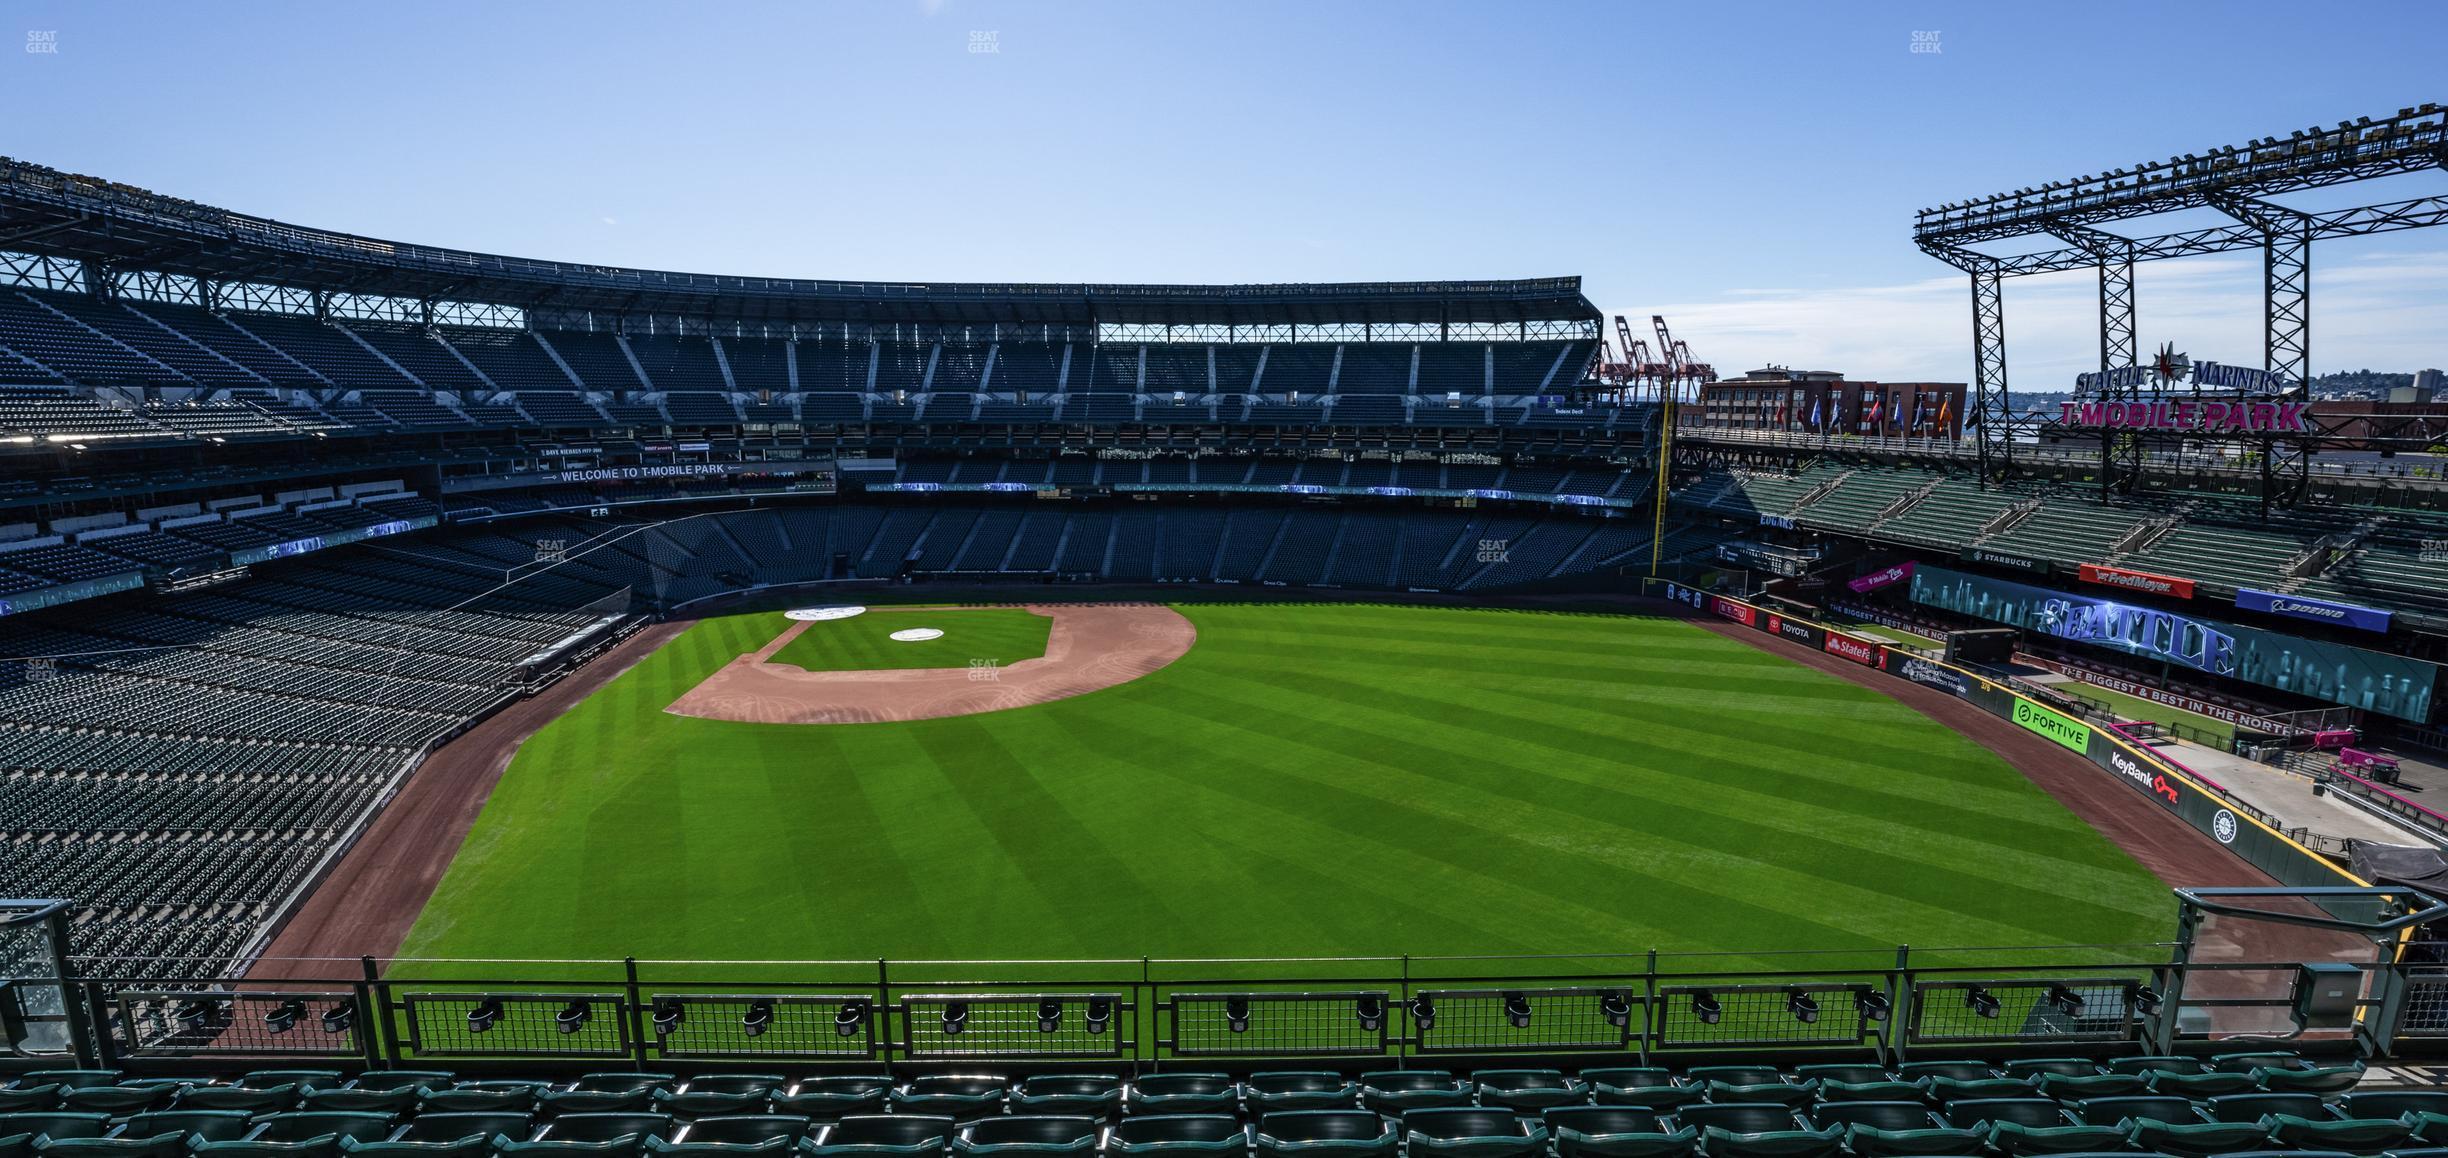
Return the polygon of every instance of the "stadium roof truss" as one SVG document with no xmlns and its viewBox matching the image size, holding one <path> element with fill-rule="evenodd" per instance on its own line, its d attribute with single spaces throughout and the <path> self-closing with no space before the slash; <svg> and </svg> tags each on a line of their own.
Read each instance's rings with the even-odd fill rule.
<svg viewBox="0 0 2448 1158">
<path fill-rule="evenodd" d="M 1913 236 L 1918 248 L 1970 274 L 1975 365 L 1973 415 L 1977 418 L 1982 475 L 1988 478 L 1993 457 L 2010 463 L 2015 439 L 2038 425 L 2008 406 L 2003 281 L 2011 276 L 2094 269 L 2099 285 L 2099 369 L 2139 365 L 2133 268 L 2138 262 L 2253 249 L 2263 252 L 2265 369 L 2287 385 L 2286 397 L 2307 397 L 2311 375 L 2310 274 L 2312 245 L 2316 241 L 2448 224 L 2448 196 L 2431 196 L 2315 213 L 2276 203 L 2272 196 L 2448 167 L 2448 109 L 2428 103 L 2381 120 L 2366 117 L 2328 129 L 2314 128 L 2141 165 L 1919 211 Z M 2300 481 L 2325 434 L 2317 429 L 2304 439 L 2267 441 L 2262 456 L 2266 500 L 2287 476 Z M 2153 235 L 2132 235 L 2109 227 L 2130 219 L 2205 208 L 2224 213 L 2233 223 Z M 2103 439 L 2103 485 L 2138 470 L 2139 438 Z M 1975 248 L 1986 243 L 2044 237 L 2061 244 L 2009 256 Z M 2122 394 L 2138 400 L 2146 387 L 2135 385 Z"/>
<path fill-rule="evenodd" d="M 1512 280 L 1249 285 L 999 284 L 824 281 L 683 273 L 546 261 L 390 242 L 239 214 L 96 178 L 0 157 L 0 249 L 81 263 L 100 287 L 114 287 L 122 270 L 196 278 L 215 301 L 223 283 L 258 283 L 310 292 L 318 302 L 330 294 L 498 305 L 558 319 L 591 316 L 607 328 L 641 316 L 734 323 L 1032 327 L 1093 328 L 1118 324 L 1156 327 L 1347 326 L 1509 326 L 1594 339 L 1601 319 L 1574 276 Z"/>
</svg>

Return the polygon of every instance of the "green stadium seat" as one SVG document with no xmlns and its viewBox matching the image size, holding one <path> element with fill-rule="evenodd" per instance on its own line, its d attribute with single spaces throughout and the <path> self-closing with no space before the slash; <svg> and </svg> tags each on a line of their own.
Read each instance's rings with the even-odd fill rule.
<svg viewBox="0 0 2448 1158">
<path fill-rule="evenodd" d="M 1253 1137 L 1253 1152 L 1261 1158 L 1392 1158 L 1402 1141 L 1391 1121 L 1373 1113 L 1346 1109 L 1320 1109 L 1266 1113 L 1259 1118 Z"/>
<path fill-rule="evenodd" d="M 2193 1102 L 2180 1097 L 2144 1094 L 2111 1096 L 2081 1100 L 2070 1105 L 2071 1112 L 2082 1124 L 2120 1126 L 2131 1120 L 2142 1118 L 2153 1118 L 2173 1122 L 2205 1121 Z"/>
<path fill-rule="evenodd" d="M 2280 1113 L 2271 1115 L 2261 1123 L 2267 1128 L 2269 1137 L 2280 1146 L 2293 1149 L 2344 1151 L 2357 1154 L 2374 1154 L 2415 1144 L 2422 1140 L 2417 1132 L 2419 1121 L 2411 1119 L 2346 1119 L 2325 1115 L 2314 1117 Z"/>
<path fill-rule="evenodd" d="M 2376 1089 L 2348 1092 L 2338 1099 L 2336 1105 L 2339 1112 L 2348 1118 L 2388 1118 L 2420 1113 L 2439 1115 L 2448 1122 L 2448 1090 L 2430 1089 Z"/>
<path fill-rule="evenodd" d="M 2072 1102 L 2086 1099 L 2136 1094 L 2148 1091 L 2148 1079 L 2140 1075 L 2095 1073 L 2080 1075 L 2045 1073 L 2036 1076 L 2037 1088 L 2042 1095 L 2064 1102 Z"/>
<path fill-rule="evenodd" d="M 69 1138 L 38 1140 L 34 1151 L 40 1158 L 178 1158 L 186 1152 L 187 1136 L 179 1133 L 166 1133 L 150 1138 L 120 1137 L 90 1138 Z"/>
<path fill-rule="evenodd" d="M 2072 1076 L 2093 1076 L 2102 1072 L 2102 1067 L 2093 1060 L 2080 1058 L 2036 1058 L 2010 1060 L 2001 1068 L 2004 1076 L 2022 1078 L 2036 1078 L 2043 1075 Z"/>
<path fill-rule="evenodd" d="M 674 1131 L 673 1119 L 669 1115 L 645 1112 L 568 1113 L 551 1119 L 536 1133 L 535 1140 L 561 1142 L 600 1142 L 626 1138 L 642 1139 L 649 1136 L 669 1137 Z"/>
<path fill-rule="evenodd" d="M 2256 1089 L 2257 1085 L 2250 1073 L 2212 1069 L 2205 1065 L 2198 1070 L 2187 1072 L 2155 1068 L 2144 1074 L 2149 1092 L 2199 1099 L 2247 1092 Z"/>
<path fill-rule="evenodd" d="M 532 1113 L 538 1106 L 538 1088 L 533 1086 L 490 1089 L 462 1087 L 419 1091 L 419 1113 Z"/>
<path fill-rule="evenodd" d="M 331 1158 L 339 1153 L 339 1134 L 328 1134 L 291 1141 L 270 1141 L 251 1138 L 204 1142 L 190 1141 L 189 1146 L 190 1153 L 215 1158 Z"/>
<path fill-rule="evenodd" d="M 1545 1153 L 1550 1136 L 1544 1125 L 1500 1109 L 1460 1107 L 1431 1107 L 1402 1114 L 1405 1158 L 1534 1158 Z"/>
<path fill-rule="evenodd" d="M 36 1113 L 15 1113 L 0 1115 L 0 1136 L 12 1136 L 23 1133 L 52 1139 L 89 1138 L 101 1137 L 110 1130 L 111 1118 L 108 1114 L 49 1111 Z"/>
<path fill-rule="evenodd" d="M 1478 1070 L 1471 1076 L 1481 1105 L 1508 1109 L 1520 1112 L 1534 1112 L 1555 1106 L 1586 1102 L 1588 1098 L 1588 1085 L 1557 1070 L 1537 1069 Z"/>
<path fill-rule="evenodd" d="M 666 1112 L 682 1117 L 752 1114 L 765 1111 L 774 1092 L 786 1086 L 787 1078 L 773 1074 L 714 1074 L 691 1077 L 677 1089 L 657 1089 L 654 1096 L 659 1107 Z"/>
<path fill-rule="evenodd" d="M 242 1137 L 251 1128 L 252 1116 L 240 1111 L 173 1111 L 147 1112 L 128 1119 L 114 1133 L 120 1136 L 147 1138 L 170 1132 L 182 1133 L 197 1141 L 223 1141 Z"/>
<path fill-rule="evenodd" d="M 675 1141 L 691 1145 L 714 1144 L 738 1146 L 753 1145 L 774 1139 L 781 1139 L 794 1143 L 811 1135 L 814 1126 L 810 1118 L 804 1116 L 764 1114 L 709 1117 L 696 1120 L 682 1129 Z"/>
<path fill-rule="evenodd" d="M 1010 1098 L 1014 1113 L 1057 1115 L 1079 1114 L 1104 1115 L 1120 1107 L 1124 1092 L 1124 1083 L 1118 1076 L 1106 1074 L 1052 1074 L 1028 1076 L 1022 1079 Z"/>
<path fill-rule="evenodd" d="M 302 1087 L 292 1083 L 263 1088 L 251 1088 L 233 1085 L 195 1085 L 182 1087 L 173 1104 L 177 1109 L 216 1110 L 234 1110 L 252 1113 L 275 1113 L 287 1111 L 297 1104 Z"/>
<path fill-rule="evenodd" d="M 2260 1123 L 2224 1122 L 2207 1121 L 2196 1116 L 2182 1119 L 2163 1119 L 2155 1117 L 2135 1117 L 2124 1123 L 2129 1137 L 2136 1147 L 2185 1158 L 2204 1158 L 2233 1151 L 2263 1148 L 2270 1144 L 2270 1131 Z"/>
<path fill-rule="evenodd" d="M 2303 1092 L 2323 1095 L 2341 1093 L 2352 1088 L 2361 1081 L 2365 1073 L 2365 1066 L 2360 1060 L 2348 1064 L 2310 1067 L 2264 1067 L 2253 1070 L 2250 1075 L 2264 1089 L 2273 1092 Z"/>
<path fill-rule="evenodd" d="M 952 1141 L 953 1153 L 979 1156 L 1026 1155 L 1035 1158 L 1085 1158 L 1096 1151 L 1101 1133 L 1097 1118 L 1084 1115 L 1015 1114 L 978 1120 L 964 1127 Z"/>
<path fill-rule="evenodd" d="M 253 1071 L 242 1076 L 236 1084 L 243 1088 L 264 1089 L 293 1085 L 306 1089 L 330 1088 L 345 1084 L 341 1071 L 324 1069 L 274 1069 Z"/>
<path fill-rule="evenodd" d="M 597 1141 L 555 1140 L 537 1139 L 521 1141 L 498 1136 L 492 1141 L 492 1152 L 503 1158 L 637 1158 L 643 1151 L 644 1136 L 630 1135 L 619 1138 Z"/>
<path fill-rule="evenodd" d="M 2310 1119 L 2329 1116 L 2324 1103 L 2318 1096 L 2306 1093 L 2269 1093 L 2265 1092 L 2216 1096 L 2207 1100 L 2207 1111 L 2212 1118 L 2221 1121 L 2257 1121 L 2266 1116 L 2283 1114 Z"/>
<path fill-rule="evenodd" d="M 1225 1074 L 1175 1072 L 1150 1074 L 1133 1079 L 1126 1094 L 1126 1104 L 1132 1113 L 1171 1115 L 1199 1115 L 1235 1111 L 1240 1103 L 1240 1085 Z"/>
<path fill-rule="evenodd" d="M 887 1106 L 895 1081 L 887 1075 L 838 1075 L 804 1079 L 771 1098 L 772 1108 L 778 1113 L 799 1114 L 818 1119 L 832 1119 L 855 1113 L 882 1112 Z"/>
<path fill-rule="evenodd" d="M 1705 1086 L 1710 1103 L 1763 1103 L 1791 1107 L 1798 1107 L 1814 1102 L 1817 1092 L 1817 1085 L 1777 1081 L 1738 1085 L 1720 1081 L 1708 1081 Z"/>
<path fill-rule="evenodd" d="M 0 1158 L 33 1158 L 35 1152 L 36 1136 L 28 1133 L 0 1136 Z"/>
<path fill-rule="evenodd" d="M 774 1158 L 792 1152 L 798 1144 L 794 1138 L 778 1137 L 756 1142 L 725 1143 L 721 1142 L 673 1142 L 649 1135 L 643 1142 L 644 1152 L 651 1155 L 668 1155 L 674 1158 Z"/>
<path fill-rule="evenodd" d="M 2286 1067 L 2302 1067 L 2308 1065 L 2301 1055 L 2292 1051 L 2268 1050 L 2262 1051 L 2237 1052 L 2214 1055 L 2209 1059 L 2211 1068 L 2248 1073 L 2256 1069 Z"/>
<path fill-rule="evenodd" d="M 982 1075 L 930 1075 L 919 1077 L 892 1093 L 891 1102 L 896 1113 L 943 1114 L 967 1118 L 1002 1112 L 1009 1094 L 1008 1082 L 1001 1077 Z"/>
<path fill-rule="evenodd" d="M 1986 1063 L 1970 1061 L 1903 1062 L 1894 1069 L 1897 1079 L 1908 1081 L 1921 1081 L 1943 1077 L 1959 1082 L 1980 1080 L 1998 1077 L 1998 1071 Z"/>
<path fill-rule="evenodd" d="M 394 1116 L 386 1114 L 337 1112 L 297 1112 L 272 1114 L 256 1118 L 253 1129 L 242 1140 L 262 1142 L 300 1142 L 323 1138 L 344 1136 L 366 1141 L 387 1139 L 394 1131 Z"/>
<path fill-rule="evenodd" d="M 373 1142 L 362 1142 L 346 1138 L 339 1140 L 339 1152 L 346 1158 L 483 1158 L 493 1149 L 493 1139 L 479 1136 L 442 1141 L 410 1141 L 392 1140 Z"/>
<path fill-rule="evenodd" d="M 123 1077 L 122 1072 L 114 1069 L 51 1069 L 29 1071 L 18 1075 L 15 1085 L 20 1088 L 49 1085 L 65 1088 L 81 1088 L 118 1085 Z"/>
<path fill-rule="evenodd" d="M 917 1156 L 946 1153 L 957 1125 L 950 1116 L 897 1113 L 888 1115 L 852 1115 L 822 1129 L 801 1147 L 810 1156 Z"/>
<path fill-rule="evenodd" d="M 46 1084 L 22 1089 L 0 1089 L 0 1114 L 29 1113 L 48 1111 L 59 1108 L 63 1087 L 57 1084 Z"/>
<path fill-rule="evenodd" d="M 308 1088 L 300 1099 L 300 1109 L 307 1111 L 362 1112 L 368 1113 L 401 1114 L 416 1109 L 421 1100 L 419 1089 L 413 1085 L 387 1089 L 367 1089 L 344 1087 L 322 1088 Z"/>
<path fill-rule="evenodd" d="M 447 1089 L 456 1084 L 457 1075 L 451 1071 L 429 1070 L 370 1070 L 362 1073 L 349 1083 L 349 1088 L 363 1090 L 386 1090 L 404 1088 L 423 1090 Z"/>
<path fill-rule="evenodd" d="M 1925 1103 L 1917 1101 L 1855 1101 L 1823 1104 L 1809 1114 L 1811 1126 L 1844 1130 L 1849 1150 L 1860 1158 L 1887 1158 L 1891 1156 L 1959 1154 L 1978 1151 L 1986 1140 L 1977 1130 L 1944 1125 Z"/>
<path fill-rule="evenodd" d="M 1265 1071 L 1251 1074 L 1243 1086 L 1243 1092 L 1252 1113 L 1275 1113 L 1284 1111 L 1342 1109 L 1357 1105 L 1358 1085 L 1335 1073 L 1319 1071 Z"/>
<path fill-rule="evenodd" d="M 1470 1105 L 1474 1087 L 1468 1082 L 1457 1078 L 1447 1070 L 1393 1070 L 1364 1073 L 1360 1078 L 1360 1097 L 1363 1107 L 1378 1113 L 1398 1115 L 1409 1110 Z"/>
<path fill-rule="evenodd" d="M 1580 1077 L 1590 1088 L 1593 1100 L 1605 1106 L 1635 1106 L 1667 1111 L 1702 1099 L 1706 1092 L 1702 1087 L 1681 1083 L 1669 1070 L 1659 1067 L 1614 1067 L 1582 1071 Z"/>
<path fill-rule="evenodd" d="M 1611 1106 L 1569 1106 L 1550 1108 L 1542 1115 L 1559 1158 L 1688 1158 L 1696 1152 L 1699 1140 L 1698 1127 L 1678 1126 L 1670 1130 L 1661 1115 L 1649 1109 Z"/>
<path fill-rule="evenodd" d="M 112 1085 L 63 1088 L 60 1093 L 60 1108 L 68 1111 L 106 1113 L 116 1117 L 124 1117 L 158 1108 L 166 1104 L 176 1093 L 176 1087 L 162 1085 Z"/>
<path fill-rule="evenodd" d="M 532 1115 L 523 1111 L 422 1113 L 410 1119 L 391 1136 L 388 1141 L 427 1143 L 451 1142 L 472 1136 L 490 1138 L 496 1135 L 524 1139 L 532 1133 Z"/>
<path fill-rule="evenodd" d="M 2032 1126 L 2013 1121 L 1993 1121 L 1990 1127 L 1989 1140 L 1992 1147 L 2007 1155 L 2059 1155 L 2090 1151 L 2108 1151 L 2121 1149 L 2126 1141 L 2124 1132 L 2115 1127 L 2068 1124 L 2049 1126 Z"/>
<path fill-rule="evenodd" d="M 1702 1149 L 1713 1158 L 1820 1158 L 1840 1152 L 1846 1138 L 1842 1128 L 1805 1129 L 1791 1111 L 1769 1103 L 1743 1104 L 1689 1106 L 1676 1115 L 1681 1124 L 1700 1128 Z"/>
<path fill-rule="evenodd" d="M 2008 1099 L 2032 1097 L 2038 1093 L 2036 1084 L 2027 1079 L 1998 1077 L 1963 1079 L 1941 1075 L 1928 1078 L 1923 1084 L 1929 1096 L 1943 1105 L 1958 1101 Z"/>
<path fill-rule="evenodd" d="M 1796 1081 L 1838 1081 L 1859 1084 L 1891 1081 L 1895 1077 L 1885 1066 L 1854 1063 L 1818 1063 L 1794 1066 L 1791 1072 Z"/>
<path fill-rule="evenodd" d="M 1928 1087 L 1923 1084 L 1890 1080 L 1856 1083 L 1832 1079 L 1820 1079 L 1817 1091 L 1819 1100 L 1823 1102 L 1867 1101 L 1930 1101 Z"/>
<path fill-rule="evenodd" d="M 1239 1156 L 1247 1152 L 1250 1131 L 1235 1117 L 1228 1114 L 1157 1114 L 1125 1118 L 1113 1128 L 1106 1142 L 1107 1153 L 1117 1155 Z"/>
</svg>

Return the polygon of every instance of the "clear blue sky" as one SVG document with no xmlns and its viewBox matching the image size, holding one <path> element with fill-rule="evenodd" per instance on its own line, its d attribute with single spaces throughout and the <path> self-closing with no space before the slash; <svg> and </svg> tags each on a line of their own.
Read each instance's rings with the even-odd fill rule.
<svg viewBox="0 0 2448 1158">
<path fill-rule="evenodd" d="M 1910 246 L 1911 211 L 1928 204 L 2448 98 L 2448 4 L 1504 4 L 1068 2 L 683 3 L 139 4 L 15 0 L 10 23 L 56 36 L 56 53 L 0 52 L 0 153 L 300 223 L 515 255 L 727 273 L 904 280 L 1233 282 L 1583 275 L 1595 303 L 1637 317 L 1663 308 L 1721 369 L 1765 362 L 1831 364 L 1865 377 L 1966 376 L 1968 309 L 1952 273 Z M 2316 286 L 2316 370 L 2448 362 L 2448 239 L 2412 234 L 2324 249 L 2323 275 L 2370 275 Z M 2258 360 L 2257 263 L 2229 257 L 2143 276 L 2143 338 L 2234 361 Z M 2036 390 L 2082 366 L 2088 285 L 2056 279 L 2009 298 L 2017 387 Z M 2448 192 L 2448 179 L 2416 178 L 2392 197 Z M 1910 52 L 1914 31 L 1936 31 L 1938 53 Z"/>
</svg>

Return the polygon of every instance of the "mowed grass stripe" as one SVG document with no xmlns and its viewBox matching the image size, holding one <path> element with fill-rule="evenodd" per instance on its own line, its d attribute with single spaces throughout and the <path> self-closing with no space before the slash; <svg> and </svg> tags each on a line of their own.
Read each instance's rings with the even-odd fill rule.
<svg viewBox="0 0 2448 1158">
<path fill-rule="evenodd" d="M 1660 861 L 1680 864 L 1678 879 L 1697 887 L 1745 875 L 1768 875 L 1777 904 L 1794 917 L 1806 916 L 1829 904 L 1875 912 L 1887 922 L 1912 918 L 1901 906 L 1924 904 L 1899 888 L 1904 880 L 1926 885 L 1928 874 L 1963 876 L 1962 892 L 1973 892 L 1976 877 L 1997 909 L 2030 919 L 2020 925 L 1993 923 L 1985 932 L 2010 939 L 2097 917 L 2099 905 L 2019 880 L 2019 873 L 2085 875 L 2079 867 L 2047 855 L 2011 854 L 1958 862 L 1919 845 L 1938 829 L 1904 830 L 1872 817 L 1826 809 L 1804 819 L 1790 803 L 1752 793 L 1693 791 L 1706 787 L 1688 775 L 1656 774 L 1640 790 L 1626 791 L 1604 776 L 1570 771 L 1562 763 L 1522 758 L 1540 746 L 1524 740 L 1493 751 L 1482 761 L 1445 767 L 1430 786 L 1403 768 L 1425 766 L 1426 747 L 1405 737 L 1433 732 L 1441 726 L 1426 717 L 1376 722 L 1364 704 L 1337 704 L 1331 754 L 1345 764 L 1333 782 L 1314 782 L 1300 795 L 1318 797 L 1346 782 L 1377 797 L 1383 806 L 1447 818 L 1479 817 L 1543 850 L 1594 854 L 1593 876 L 1609 869 L 1655 872 Z M 1619 811 L 1605 807 L 1608 795 L 1665 823 L 1658 827 L 1691 835 L 1678 840 L 1652 835 L 1635 860 L 1616 857 L 1612 851 L 1640 844 L 1642 833 L 1596 818 Z M 1847 887 L 1833 879 L 1847 871 L 1859 895 L 1830 899 L 1813 893 Z M 1525 798 L 1525 789 L 1545 779 L 1545 807 Z M 1332 761 L 1287 762 L 1287 768 L 1315 767 Z M 1278 742 L 1307 746 L 1308 740 L 1279 738 Z"/>
<path fill-rule="evenodd" d="M 1881 696 L 1674 620 L 1361 605 L 1208 605 L 1183 608 L 1201 633 L 1191 653 L 1150 677 L 1068 701 L 962 719 L 854 726 L 755 725 L 672 716 L 661 709 L 725 662 L 772 639 L 776 616 L 741 616 L 701 622 L 550 725 L 522 749 L 410 938 L 411 954 L 695 958 L 909 958 L 1737 951 L 2042 941 L 2135 942 L 2166 936 L 2165 889 L 1994 757 Z"/>
</svg>

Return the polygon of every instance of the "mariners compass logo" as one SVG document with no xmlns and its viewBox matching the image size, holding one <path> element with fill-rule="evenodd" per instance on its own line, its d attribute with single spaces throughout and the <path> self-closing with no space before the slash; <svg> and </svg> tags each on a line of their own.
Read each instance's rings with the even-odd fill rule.
<svg viewBox="0 0 2448 1158">
<path fill-rule="evenodd" d="M 2164 343 L 2154 358 L 2153 367 L 2158 382 L 2163 385 L 2183 381 L 2190 372 L 2191 366 L 2188 355 L 2174 350 L 2171 343 Z"/>
</svg>

